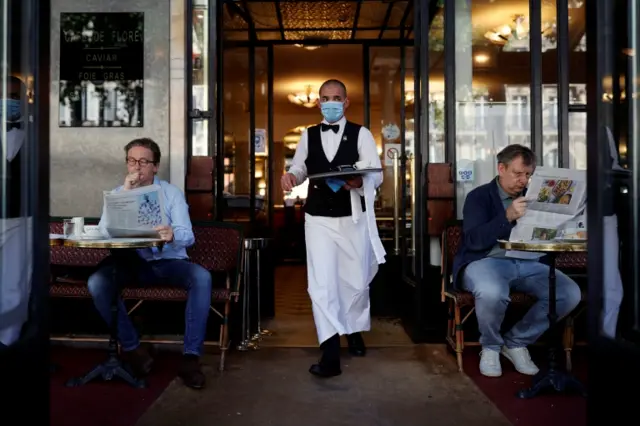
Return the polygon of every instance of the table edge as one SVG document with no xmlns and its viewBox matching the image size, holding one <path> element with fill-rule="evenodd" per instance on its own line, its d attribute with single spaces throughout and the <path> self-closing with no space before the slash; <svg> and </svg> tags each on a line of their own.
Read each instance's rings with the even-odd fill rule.
<svg viewBox="0 0 640 426">
<path fill-rule="evenodd" d="M 164 244 L 163 240 L 158 239 L 158 240 L 139 242 L 97 242 L 94 240 L 64 240 L 62 244 L 66 247 L 98 249 L 128 249 L 126 248 L 134 249 L 143 248 L 158 247 Z"/>
<path fill-rule="evenodd" d="M 534 252 L 552 253 L 573 252 L 587 252 L 587 243 L 534 243 L 522 242 L 498 241 L 500 248 L 507 250 L 512 250 Z"/>
</svg>

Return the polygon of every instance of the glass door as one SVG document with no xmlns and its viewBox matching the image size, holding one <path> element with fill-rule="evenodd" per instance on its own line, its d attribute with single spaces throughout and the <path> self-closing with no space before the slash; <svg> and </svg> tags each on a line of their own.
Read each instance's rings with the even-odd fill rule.
<svg viewBox="0 0 640 426">
<path fill-rule="evenodd" d="M 589 301 L 588 305 L 590 362 L 588 419 L 590 424 L 622 423 L 627 416 L 636 414 L 635 405 L 640 397 L 638 388 L 626 389 L 622 384 L 640 381 L 640 310 L 640 271 L 638 267 L 640 220 L 640 125 L 637 120 L 640 113 L 639 89 L 640 65 L 640 2 L 636 0 L 625 0 L 617 2 L 586 2 L 587 14 L 587 45 L 588 65 L 591 71 L 587 87 L 587 165 L 589 257 Z"/>
<path fill-rule="evenodd" d="M 220 204 L 216 200 L 216 173 L 220 170 L 215 166 L 218 157 L 219 139 L 218 131 L 221 111 L 216 102 L 216 91 L 220 65 L 216 59 L 218 55 L 218 12 L 220 8 L 214 0 L 187 0 L 186 2 L 185 55 L 186 87 L 186 125 L 187 153 L 185 194 L 190 207 L 190 214 L 193 220 L 210 220 L 215 217 Z"/>
<path fill-rule="evenodd" d="M 640 244 L 637 239 L 640 232 L 640 125 L 638 121 L 640 110 L 639 90 L 640 62 L 637 53 L 640 48 L 640 3 L 636 0 L 627 0 L 619 3 L 611 12 L 616 18 L 627 19 L 627 25 L 618 29 L 606 42 L 613 46 L 610 61 L 614 84 L 601 86 L 603 93 L 600 107 L 605 116 L 600 127 L 600 161 L 594 162 L 592 158 L 588 164 L 590 174 L 593 168 L 599 167 L 597 184 L 602 187 L 603 193 L 596 197 L 594 220 L 601 225 L 603 244 L 603 259 L 602 282 L 598 286 L 601 292 L 603 314 L 600 320 L 601 336 L 633 343 L 640 347 L 640 270 L 636 264 L 640 254 Z M 620 281 L 610 268 L 608 255 L 613 244 L 620 247 L 620 256 L 614 260 L 619 266 Z M 590 117 L 587 125 L 592 127 Z"/>
<path fill-rule="evenodd" d="M 403 97 L 401 113 L 401 158 L 400 167 L 401 209 L 402 218 L 401 223 L 402 240 L 401 247 L 403 280 L 411 285 L 419 288 L 424 276 L 425 245 L 429 240 L 426 230 L 427 211 L 426 206 L 427 183 L 426 172 L 429 161 L 428 139 L 429 123 L 429 22 L 429 0 L 415 0 L 413 13 L 414 25 L 413 35 L 414 45 L 410 47 L 401 46 L 401 92 Z"/>
<path fill-rule="evenodd" d="M 49 343 L 48 317 L 49 277 L 48 215 L 49 211 L 49 129 L 50 16 L 49 3 L 30 0 L 5 0 L 0 3 L 0 117 L 2 123 L 0 130 L 0 373 L 3 387 L 12 391 L 3 394 L 3 419 L 20 414 L 22 421 L 43 424 L 48 419 L 49 371 L 48 347 Z M 27 398 L 35 409 L 26 411 L 16 408 Z"/>
</svg>

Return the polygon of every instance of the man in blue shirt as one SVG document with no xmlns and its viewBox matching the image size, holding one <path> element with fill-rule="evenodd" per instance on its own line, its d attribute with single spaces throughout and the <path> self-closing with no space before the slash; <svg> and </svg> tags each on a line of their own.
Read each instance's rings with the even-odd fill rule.
<svg viewBox="0 0 640 426">
<path fill-rule="evenodd" d="M 454 284 L 474 294 L 481 348 L 480 373 L 489 377 L 499 377 L 502 373 L 499 357 L 500 353 L 510 361 L 521 374 L 535 375 L 539 368 L 532 362 L 527 347 L 538 339 L 548 327 L 549 267 L 527 253 L 509 253 L 499 247 L 498 239 L 509 239 L 513 226 L 526 213 L 527 203 L 524 193 L 529 180 L 535 169 L 535 155 L 528 147 L 514 144 L 506 147 L 497 156 L 499 177 L 472 190 L 466 198 L 463 209 L 463 234 L 461 244 L 454 260 Z M 558 317 L 562 318 L 573 310 L 581 300 L 581 291 L 576 283 L 560 271 L 556 271 L 556 300 Z M 535 296 L 537 301 L 520 321 L 502 336 L 500 330 L 508 304 L 510 291 L 519 291 Z"/>
<path fill-rule="evenodd" d="M 179 188 L 156 177 L 161 155 L 158 145 L 149 138 L 132 140 L 125 148 L 128 173 L 122 186 L 113 191 L 125 191 L 154 184 L 159 185 L 163 192 L 164 210 L 168 223 L 155 228 L 165 243 L 163 249 L 153 248 L 139 249 L 125 255 L 116 253 L 105 260 L 88 281 L 88 287 L 98 311 L 108 324 L 111 320 L 111 305 L 114 293 L 113 268 L 118 265 L 119 274 L 123 271 L 132 280 L 142 285 L 166 284 L 184 286 L 188 292 L 188 296 L 185 314 L 184 356 L 179 371 L 179 376 L 187 386 L 198 389 L 204 387 L 205 379 L 199 365 L 210 307 L 212 280 L 209 271 L 198 265 L 188 261 L 186 248 L 194 244 L 194 236 L 185 197 Z M 118 334 L 124 357 L 131 365 L 136 376 L 148 375 L 153 360 L 147 349 L 140 345 L 139 339 L 123 304 L 119 300 L 118 317 Z M 104 211 L 100 223 L 101 232 L 106 235 Z"/>
</svg>

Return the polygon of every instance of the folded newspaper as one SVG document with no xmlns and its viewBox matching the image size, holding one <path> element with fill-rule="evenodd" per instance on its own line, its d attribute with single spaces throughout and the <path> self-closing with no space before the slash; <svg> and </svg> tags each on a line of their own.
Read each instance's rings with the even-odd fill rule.
<svg viewBox="0 0 640 426">
<path fill-rule="evenodd" d="M 164 211 L 163 193 L 159 185 L 151 185 L 125 191 L 104 191 L 103 195 L 104 203 L 104 226 L 109 235 L 114 238 L 153 237 L 159 237 L 159 233 L 153 229 L 157 226 L 167 224 L 167 220 Z"/>
<path fill-rule="evenodd" d="M 526 242 L 536 242 L 557 240 L 586 241 L 587 236 L 586 221 L 586 171 L 557 168 L 538 167 L 531 179 L 526 194 L 528 201 L 527 210 L 524 216 L 518 220 L 510 235 L 509 241 Z"/>
</svg>

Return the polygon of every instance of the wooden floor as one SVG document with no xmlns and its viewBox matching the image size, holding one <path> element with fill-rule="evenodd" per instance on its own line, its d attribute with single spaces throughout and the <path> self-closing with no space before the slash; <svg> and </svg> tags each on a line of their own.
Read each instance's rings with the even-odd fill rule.
<svg viewBox="0 0 640 426">
<path fill-rule="evenodd" d="M 274 334 L 263 339 L 261 346 L 274 347 L 317 347 L 318 343 L 312 313 L 311 302 L 307 290 L 306 266 L 301 265 L 283 266 L 276 268 L 275 291 L 276 318 L 263 323 L 262 327 L 274 332 Z M 372 328 L 370 332 L 363 334 L 368 347 L 386 347 L 411 346 L 412 342 L 406 334 L 398 319 L 390 318 L 372 318 Z"/>
</svg>

